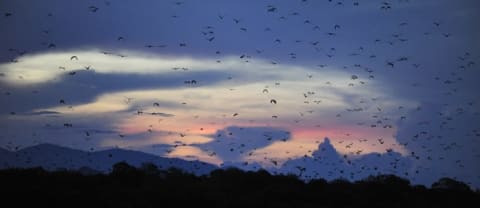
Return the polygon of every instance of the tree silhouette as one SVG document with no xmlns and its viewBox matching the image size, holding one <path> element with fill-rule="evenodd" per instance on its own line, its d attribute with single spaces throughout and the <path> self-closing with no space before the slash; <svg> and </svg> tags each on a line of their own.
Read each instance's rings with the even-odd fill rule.
<svg viewBox="0 0 480 208">
<path fill-rule="evenodd" d="M 471 190 L 468 185 L 462 182 L 449 178 L 441 178 L 436 182 L 432 184 L 432 188 L 437 189 L 444 189 L 456 191 L 464 191 L 466 192 L 471 191 Z"/>
<path fill-rule="evenodd" d="M 448 178 L 443 178 L 433 184 L 431 188 L 416 185 L 412 186 L 408 180 L 394 175 L 384 175 L 370 176 L 360 181 L 353 182 L 343 179 L 328 181 L 321 179 L 317 179 L 306 182 L 293 175 L 273 175 L 266 170 L 252 171 L 244 171 L 236 168 L 220 169 L 213 171 L 208 175 L 196 176 L 178 169 L 161 170 L 152 163 L 144 163 L 138 168 L 123 162 L 113 165 L 111 174 L 84 174 L 80 171 L 65 170 L 49 172 L 41 168 L 0 170 L 0 178 L 2 203 L 20 206 L 25 206 L 34 201 L 38 206 L 87 207 L 95 206 L 108 207 L 206 207 L 359 207 L 454 207 L 466 204 L 480 204 L 480 192 L 474 192 L 464 183 Z"/>
</svg>

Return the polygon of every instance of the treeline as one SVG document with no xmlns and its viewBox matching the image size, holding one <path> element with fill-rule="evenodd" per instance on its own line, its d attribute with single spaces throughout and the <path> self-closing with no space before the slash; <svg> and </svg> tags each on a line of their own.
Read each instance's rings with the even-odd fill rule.
<svg viewBox="0 0 480 208">
<path fill-rule="evenodd" d="M 205 176 L 196 176 L 177 169 L 159 170 L 154 164 L 145 164 L 138 168 L 129 165 L 125 163 L 118 163 L 113 166 L 113 171 L 108 174 L 80 171 L 72 171 L 62 170 L 51 172 L 46 171 L 41 168 L 0 170 L 0 197 L 2 204 L 17 206 L 34 205 L 38 207 L 189 207 L 347 207 L 476 207 L 480 204 L 480 192 L 471 190 L 466 184 L 447 178 L 441 179 L 429 188 L 417 185 L 412 186 L 408 180 L 392 175 L 372 176 L 360 181 L 352 182 L 340 179 L 328 182 L 322 179 L 305 182 L 292 175 L 271 175 L 268 171 L 247 172 L 237 169 L 216 170 Z"/>
</svg>

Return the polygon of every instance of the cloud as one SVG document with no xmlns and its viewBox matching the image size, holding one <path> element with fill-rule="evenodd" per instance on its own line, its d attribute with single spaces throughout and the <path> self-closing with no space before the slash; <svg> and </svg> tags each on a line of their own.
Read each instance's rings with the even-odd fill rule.
<svg viewBox="0 0 480 208">
<path fill-rule="evenodd" d="M 57 116 L 55 115 L 61 114 L 61 113 L 54 111 L 36 111 L 32 112 L 24 113 L 24 115 L 44 115 Z"/>
<path fill-rule="evenodd" d="M 445 177 L 455 177 L 477 187 L 480 185 L 480 178 L 477 176 L 480 171 L 478 148 L 479 148 L 480 129 L 477 124 L 480 123 L 480 114 L 478 111 L 478 104 L 473 103 L 469 103 L 457 105 L 442 105 L 426 102 L 421 104 L 418 109 L 410 111 L 405 117 L 405 119 L 398 122 L 398 130 L 396 138 L 399 142 L 404 145 L 410 155 L 414 160 L 415 169 L 419 170 L 421 174 L 415 180 L 426 183 L 430 183 L 434 182 L 434 178 Z"/>
<path fill-rule="evenodd" d="M 247 63 L 237 57 L 227 56 L 223 58 L 221 64 L 217 63 L 215 59 L 200 59 L 180 57 L 171 57 L 132 51 L 124 51 L 129 56 L 124 58 L 102 54 L 97 50 L 59 52 L 45 53 L 23 56 L 18 63 L 8 63 L 0 64 L 0 68 L 4 76 L 0 77 L 0 86 L 5 89 L 10 89 L 14 92 L 11 97 L 15 102 L 9 102 L 3 105 L 11 108 L 10 103 L 22 102 L 21 110 L 28 111 L 27 107 L 58 104 L 58 100 L 65 99 L 69 105 L 93 101 L 99 95 L 111 92 L 130 91 L 142 89 L 182 89 L 186 87 L 207 87 L 213 85 L 229 87 L 252 85 L 262 88 L 268 83 L 272 84 L 283 80 L 286 86 L 292 85 L 297 89 L 302 87 L 294 82 L 289 84 L 289 80 L 304 79 L 310 69 L 298 66 L 290 65 L 275 66 L 264 60 L 251 60 Z M 323 71 L 320 79 L 304 80 L 306 85 L 327 79 L 335 84 L 343 82 L 341 77 L 349 77 L 340 72 L 330 71 Z M 34 91 L 36 102 L 27 102 L 23 100 L 30 100 Z M 195 80 L 197 84 L 186 85 L 185 81 Z M 77 61 L 69 58 L 74 55 L 81 58 Z M 89 71 L 83 68 L 90 65 Z"/>
<path fill-rule="evenodd" d="M 80 76 L 81 81 L 86 81 L 85 77 L 89 78 L 88 72 L 100 75 L 96 78 L 103 82 L 101 74 L 116 74 L 119 76 L 125 75 L 132 76 L 135 81 L 135 76 L 144 75 L 163 75 L 169 78 L 166 81 L 173 82 L 173 78 L 187 74 L 193 73 L 192 78 L 197 77 L 202 74 L 195 74 L 201 72 L 208 73 L 222 71 L 227 68 L 237 69 L 242 67 L 244 71 L 252 71 L 244 67 L 249 65 L 240 60 L 236 57 L 224 57 L 222 63 L 217 63 L 216 59 L 196 59 L 188 57 L 174 57 L 162 55 L 156 55 L 138 51 L 120 50 L 120 53 L 125 54 L 125 57 L 121 57 L 103 54 L 100 50 L 93 50 L 88 50 L 61 52 L 52 52 L 27 55 L 18 58 L 18 63 L 6 63 L 0 64 L 0 68 L 3 72 L 3 78 L 6 83 L 16 85 L 23 85 L 62 81 L 74 73 L 81 75 L 85 70 L 87 75 Z M 262 70 L 276 68 L 265 62 L 260 62 L 252 66 L 257 70 Z M 148 83 L 149 76 L 142 76 L 143 79 Z M 272 78 L 277 77 L 272 73 L 265 73 L 273 76 Z M 78 57 L 78 61 L 76 58 L 72 60 L 71 57 Z M 246 74 L 242 77 L 251 77 Z M 231 75 L 236 75 L 235 72 Z"/>
<path fill-rule="evenodd" d="M 252 162 L 264 162 L 262 156 L 281 161 L 311 153 L 305 148 L 290 149 L 295 146 L 313 147 L 315 137 L 328 136 L 321 132 L 314 134 L 303 134 L 298 132 L 322 124 L 322 132 L 341 127 L 356 136 L 367 136 L 357 129 L 362 128 L 382 136 L 390 143 L 396 143 L 391 136 L 395 129 L 383 129 L 382 126 L 392 125 L 395 120 L 384 119 L 392 117 L 400 117 L 401 112 L 393 111 L 400 105 L 410 108 L 414 102 L 390 96 L 372 80 L 360 75 L 352 80 L 352 74 L 334 67 L 317 68 L 290 64 L 273 64 L 264 59 L 249 58 L 247 62 L 240 57 L 224 56 L 218 64 L 217 59 L 167 56 L 127 50 L 119 52 L 127 57 L 105 55 L 94 49 L 28 55 L 20 58 L 18 63 L 0 65 L 6 75 L 0 82 L 3 87 L 12 91 L 8 100 L 0 100 L 6 112 L 59 112 L 63 122 L 88 127 L 88 119 L 97 119 L 103 129 L 111 129 L 119 134 L 136 135 L 141 139 L 125 141 L 119 140 L 117 135 L 106 136 L 97 142 L 102 145 L 138 148 L 159 143 L 171 144 L 178 139 L 188 145 L 183 152 L 177 151 L 171 155 L 184 156 L 216 152 L 219 158 L 226 161 L 244 160 Z M 246 136 L 260 138 L 252 147 L 241 147 L 242 154 L 220 146 L 229 144 L 221 140 L 220 145 L 209 142 L 205 135 L 229 131 L 236 126 L 252 128 L 256 126 L 270 126 L 289 133 L 287 142 L 256 143 L 264 139 L 262 130 L 246 130 Z M 384 120 L 377 130 L 369 127 L 380 119 Z M 236 145 L 252 143 L 248 138 L 243 141 L 237 138 Z M 255 151 L 253 156 L 245 158 L 245 153 Z M 379 150 L 366 147 L 365 153 Z M 78 56 L 79 60 L 69 60 L 72 55 Z M 66 70 L 58 69 L 57 65 L 64 66 Z M 170 132 L 170 134 L 156 134 L 156 132 Z M 185 84 L 194 79 L 196 84 Z M 338 132 L 336 138 L 346 133 Z M 15 121 L 11 125 L 22 125 Z M 24 79 L 17 79 L 22 73 Z M 33 123 L 46 121 L 32 120 Z M 90 66 L 89 70 L 80 68 Z M 375 118 L 367 119 L 373 114 Z M 377 111 L 380 106 L 383 112 Z M 239 146 L 231 146 L 238 150 Z"/>
<path fill-rule="evenodd" d="M 270 170 L 285 173 L 292 173 L 300 176 L 305 179 L 322 178 L 329 180 L 340 178 L 343 178 L 351 180 L 357 180 L 362 179 L 370 175 L 385 174 L 394 174 L 405 177 L 409 177 L 414 175 L 414 173 L 411 169 L 412 166 L 411 159 L 393 151 L 382 153 L 373 153 L 362 155 L 343 155 L 338 152 L 331 143 L 330 139 L 325 138 L 323 142 L 318 145 L 318 149 L 313 152 L 312 156 L 306 156 L 296 159 L 286 161 L 279 169 L 273 168 Z M 412 175 L 404 175 L 409 173 Z"/>
<path fill-rule="evenodd" d="M 285 142 L 291 139 L 290 132 L 284 129 L 271 127 L 258 127 L 250 126 L 246 127 L 236 126 L 230 126 L 219 130 L 210 136 L 213 140 L 209 142 L 195 145 L 211 155 L 216 155 L 224 161 L 240 161 L 246 157 L 253 154 L 255 150 L 263 148 L 275 142 L 281 141 Z"/>
</svg>

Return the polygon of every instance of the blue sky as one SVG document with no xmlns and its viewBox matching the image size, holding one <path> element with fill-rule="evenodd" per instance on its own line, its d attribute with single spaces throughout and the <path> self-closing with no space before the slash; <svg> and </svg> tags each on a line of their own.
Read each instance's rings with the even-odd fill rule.
<svg viewBox="0 0 480 208">
<path fill-rule="evenodd" d="M 23 1 L 0 1 L 0 26 L 2 30 L 0 38 L 0 146 L 9 149 L 21 148 L 41 143 L 52 143 L 84 150 L 119 147 L 142 151 L 162 156 L 201 160 L 217 164 L 230 164 L 247 168 L 252 164 L 277 171 L 296 171 L 296 166 L 305 166 L 306 170 L 326 170 L 314 160 L 326 136 L 343 162 L 334 167 L 331 177 L 350 177 L 341 168 L 361 171 L 347 165 L 349 160 L 370 165 L 380 164 L 382 172 L 392 172 L 425 184 L 443 176 L 456 177 L 479 188 L 480 184 L 480 131 L 478 83 L 480 51 L 478 22 L 480 4 L 473 0 L 451 1 L 441 0 L 403 1 L 389 0 L 390 9 L 382 9 L 383 1 L 312 1 L 221 1 L 217 0 L 199 1 L 89 1 L 63 0 Z M 391 170 L 389 165 L 374 160 L 376 154 L 403 162 L 402 170 Z M 366 169 L 361 174 L 375 174 L 378 170 Z M 319 176 L 330 177 L 326 171 Z"/>
</svg>

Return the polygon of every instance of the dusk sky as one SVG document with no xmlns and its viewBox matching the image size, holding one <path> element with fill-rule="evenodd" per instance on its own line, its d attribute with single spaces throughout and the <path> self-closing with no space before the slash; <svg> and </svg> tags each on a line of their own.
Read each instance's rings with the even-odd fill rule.
<svg viewBox="0 0 480 208">
<path fill-rule="evenodd" d="M 13 151 L 45 142 L 87 151 L 93 151 L 118 147 L 162 156 L 204 161 L 218 165 L 231 165 L 248 169 L 255 166 L 282 173 L 303 171 L 311 177 L 338 178 L 353 178 L 379 173 L 393 173 L 419 183 L 428 184 L 444 176 L 455 178 L 480 188 L 480 51 L 480 2 L 476 0 L 257 0 L 165 0 L 109 0 L 0 0 L 0 147 Z"/>
</svg>

